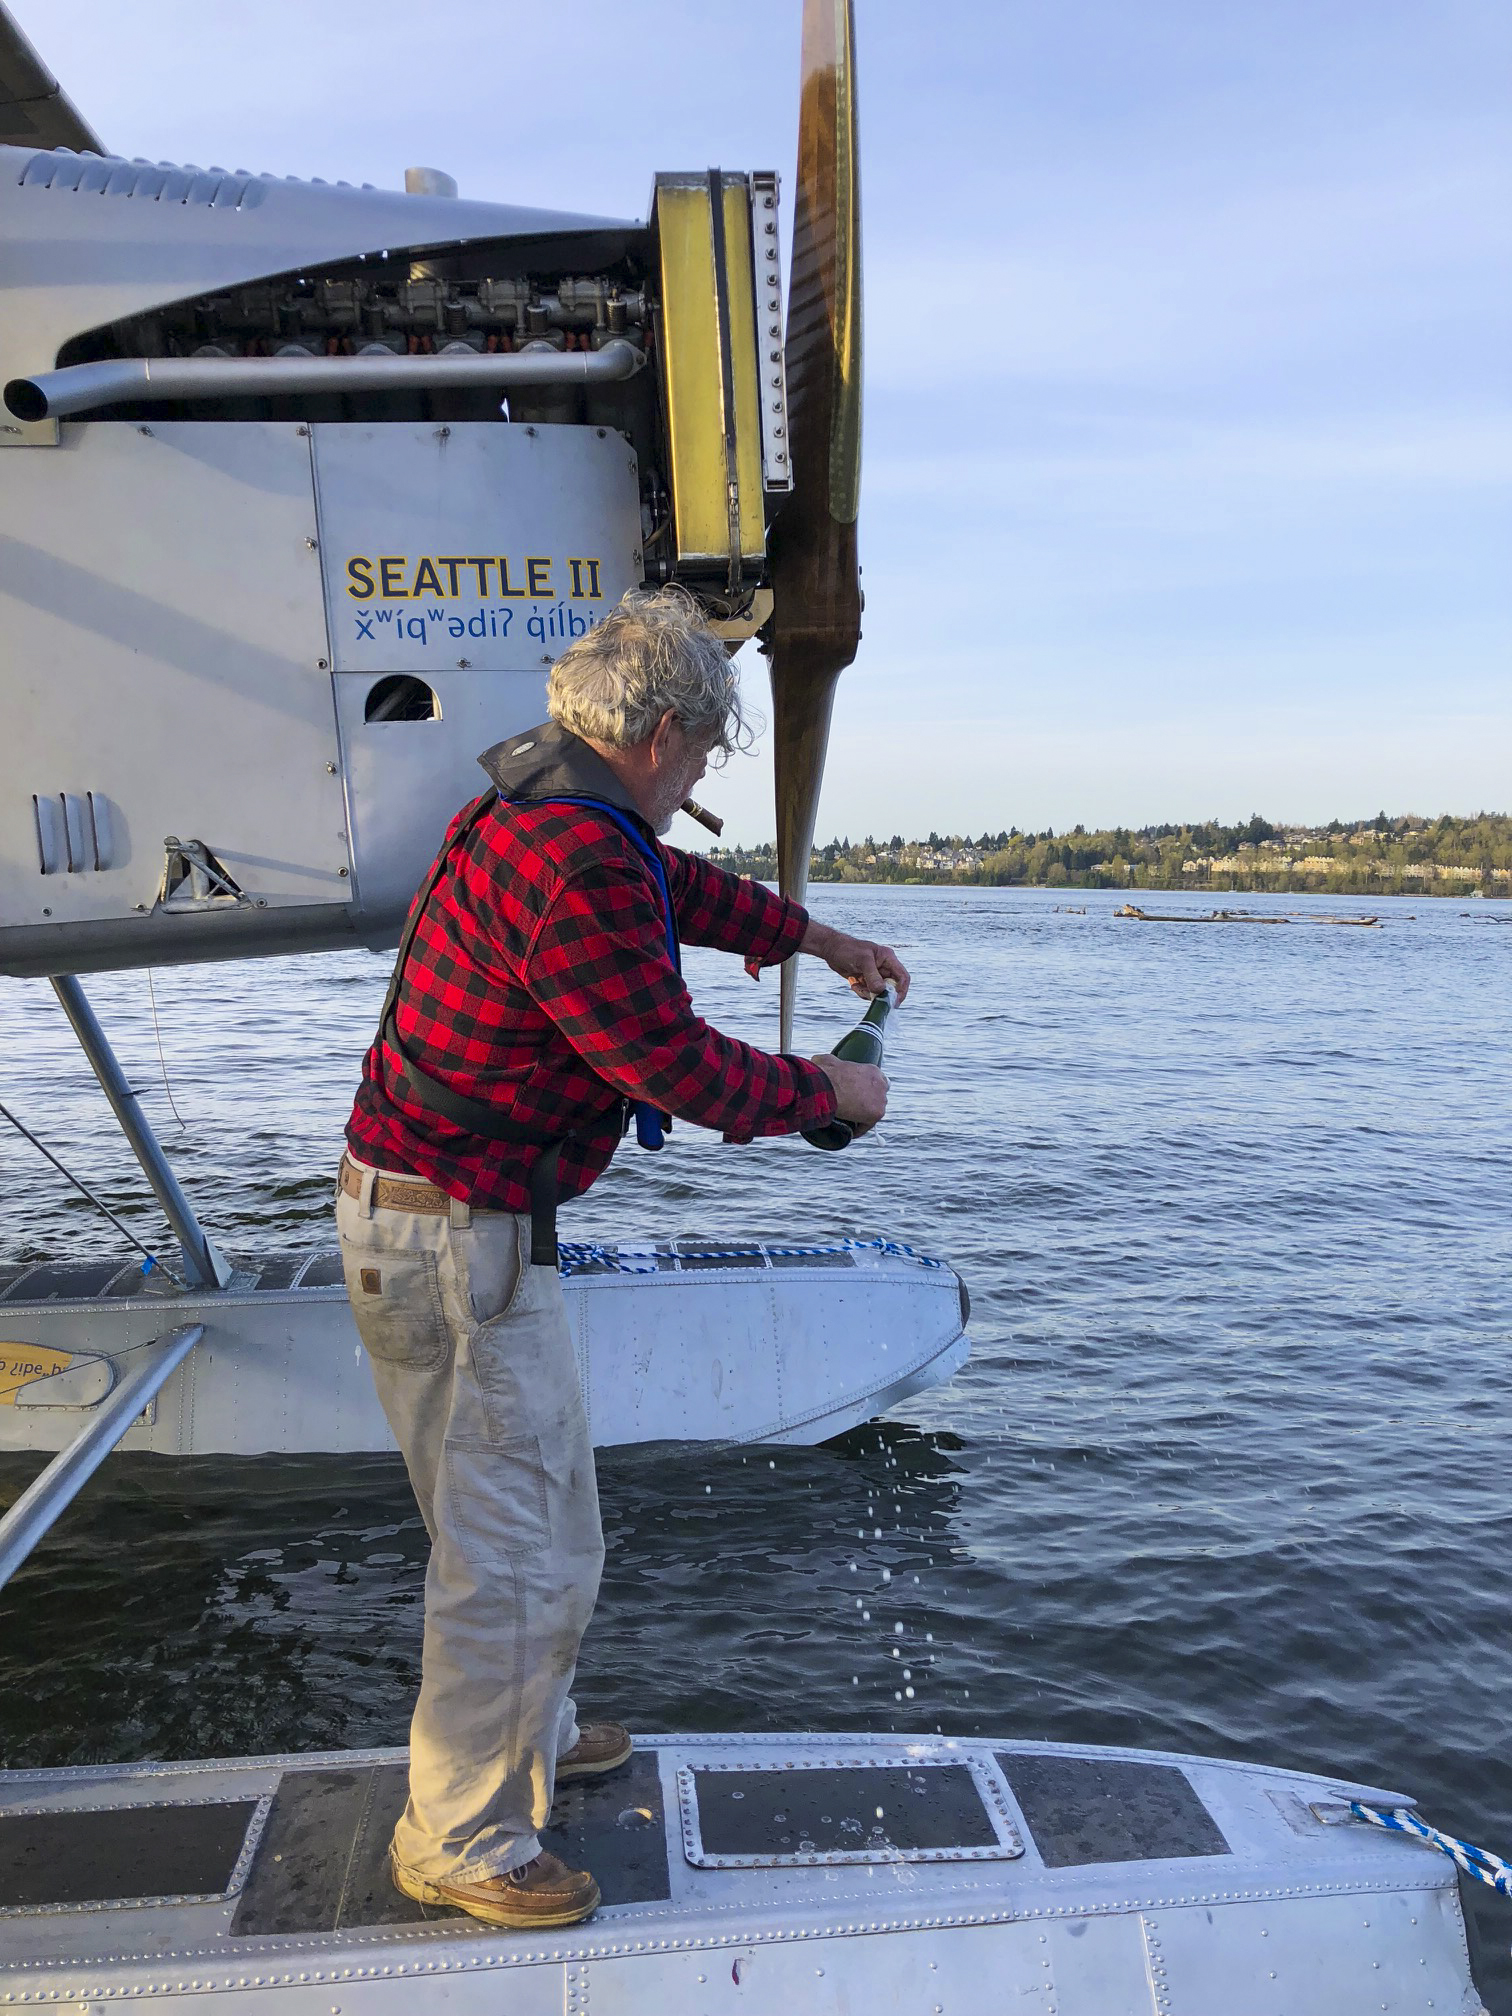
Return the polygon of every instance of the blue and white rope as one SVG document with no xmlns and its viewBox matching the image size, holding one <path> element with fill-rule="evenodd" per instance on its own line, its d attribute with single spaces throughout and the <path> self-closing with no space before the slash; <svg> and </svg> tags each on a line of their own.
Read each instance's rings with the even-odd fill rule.
<svg viewBox="0 0 1512 2016">
<path fill-rule="evenodd" d="M 1350 1801 L 1350 1810 L 1356 1818 L 1390 1831 L 1396 1831 L 1421 1840 L 1449 1856 L 1464 1873 L 1512 1898 L 1512 1865 L 1497 1856 L 1435 1829 L 1406 1808 L 1384 1809 L 1375 1808 L 1358 1801 Z"/>
<path fill-rule="evenodd" d="M 878 1252 L 888 1257 L 905 1258 L 926 1269 L 942 1269 L 945 1264 L 941 1259 L 921 1253 L 904 1243 L 880 1237 L 869 1240 L 847 1239 L 835 1245 L 786 1245 L 762 1244 L 739 1248 L 668 1252 L 664 1257 L 660 1252 L 563 1241 L 559 1247 L 559 1269 L 564 1278 L 591 1269 L 607 1272 L 633 1274 L 659 1271 L 658 1261 L 663 1257 L 692 1262 L 745 1260 L 760 1266 L 768 1256 L 780 1258 L 820 1258 L 856 1252 Z"/>
</svg>

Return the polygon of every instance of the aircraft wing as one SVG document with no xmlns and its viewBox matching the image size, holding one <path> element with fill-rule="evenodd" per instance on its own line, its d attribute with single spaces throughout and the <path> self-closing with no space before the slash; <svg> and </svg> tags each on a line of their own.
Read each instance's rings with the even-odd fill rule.
<svg viewBox="0 0 1512 2016">
<path fill-rule="evenodd" d="M 100 140 L 85 122 L 0 0 L 0 144 L 105 152 Z"/>
</svg>

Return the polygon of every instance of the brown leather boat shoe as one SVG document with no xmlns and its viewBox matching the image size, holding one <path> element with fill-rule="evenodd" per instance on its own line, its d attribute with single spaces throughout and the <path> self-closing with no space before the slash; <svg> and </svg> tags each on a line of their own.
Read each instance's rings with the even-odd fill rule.
<svg viewBox="0 0 1512 2016">
<path fill-rule="evenodd" d="M 623 1726 L 613 1722 L 581 1725 L 578 1742 L 557 1761 L 555 1777 L 557 1783 L 610 1772 L 628 1761 L 633 1751 L 633 1741 Z"/>
<path fill-rule="evenodd" d="M 391 1872 L 396 1889 L 420 1903 L 453 1906 L 489 1924 L 518 1929 L 565 1927 L 587 1918 L 601 1903 L 600 1889 L 590 1872 L 572 1870 L 551 1853 L 542 1850 L 531 1862 L 502 1876 L 431 1881 L 408 1870 L 391 1857 Z"/>
</svg>

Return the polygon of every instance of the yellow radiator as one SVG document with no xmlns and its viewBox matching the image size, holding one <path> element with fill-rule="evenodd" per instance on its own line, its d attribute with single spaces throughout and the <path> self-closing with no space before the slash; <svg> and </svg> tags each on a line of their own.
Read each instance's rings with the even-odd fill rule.
<svg viewBox="0 0 1512 2016">
<path fill-rule="evenodd" d="M 762 405 L 758 379 L 756 305 L 750 186 L 744 176 L 709 174 L 659 175 L 654 199 L 661 275 L 661 356 L 668 423 L 674 566 L 677 573 L 736 591 L 759 578 L 765 559 Z"/>
</svg>

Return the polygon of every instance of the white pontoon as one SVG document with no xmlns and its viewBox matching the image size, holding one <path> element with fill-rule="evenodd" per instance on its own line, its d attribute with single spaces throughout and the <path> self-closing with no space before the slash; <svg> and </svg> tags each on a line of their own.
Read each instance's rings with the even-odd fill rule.
<svg viewBox="0 0 1512 2016">
<path fill-rule="evenodd" d="M 117 2005 L 181 1999 L 214 2016 L 801 2016 L 999 2016 L 1013 2008 L 1056 2016 L 1477 2016 L 1453 1864 L 1417 1843 L 1351 1821 L 1348 1802 L 1409 1806 L 1401 1794 L 1246 1764 L 1053 1744 L 811 1735 L 645 1737 L 629 1767 L 595 1785 L 576 1784 L 559 1799 L 547 1845 L 597 1876 L 606 1901 L 591 1921 L 566 1931 L 519 1936 L 407 1901 L 389 1883 L 386 1845 L 405 1793 L 404 1753 L 380 1751 L 0 1775 L 0 2008 L 98 2015 Z"/>
</svg>

